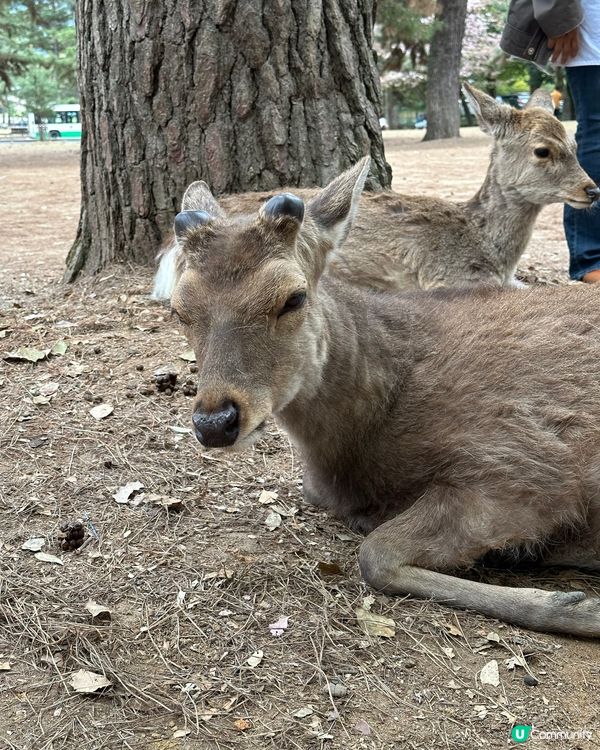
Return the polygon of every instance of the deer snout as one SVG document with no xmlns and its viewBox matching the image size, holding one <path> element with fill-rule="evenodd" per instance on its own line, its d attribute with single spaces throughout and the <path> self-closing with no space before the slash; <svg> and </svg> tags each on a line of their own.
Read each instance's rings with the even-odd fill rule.
<svg viewBox="0 0 600 750">
<path fill-rule="evenodd" d="M 589 187 L 584 190 L 592 202 L 597 201 L 600 197 L 600 188 L 594 185 L 593 187 Z"/>
<path fill-rule="evenodd" d="M 209 411 L 202 408 L 200 403 L 193 414 L 192 419 L 196 437 L 201 444 L 208 448 L 216 448 L 230 446 L 236 441 L 240 430 L 240 411 L 236 404 L 231 401 L 225 401 L 218 409 Z"/>
</svg>

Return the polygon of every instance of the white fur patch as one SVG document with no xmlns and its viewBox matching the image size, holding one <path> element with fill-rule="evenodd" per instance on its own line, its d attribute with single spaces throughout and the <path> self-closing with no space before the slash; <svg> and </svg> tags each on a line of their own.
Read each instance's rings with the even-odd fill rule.
<svg viewBox="0 0 600 750">
<path fill-rule="evenodd" d="M 159 266 L 155 276 L 153 291 L 151 297 L 156 300 L 168 300 L 171 296 L 177 280 L 177 259 L 181 249 L 178 243 L 174 241 L 173 244 L 161 253 Z"/>
</svg>

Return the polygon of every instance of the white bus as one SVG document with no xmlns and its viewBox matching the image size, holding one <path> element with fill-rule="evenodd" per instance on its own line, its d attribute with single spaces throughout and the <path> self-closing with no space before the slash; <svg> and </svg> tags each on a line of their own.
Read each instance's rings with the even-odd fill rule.
<svg viewBox="0 0 600 750">
<path fill-rule="evenodd" d="M 81 139 L 81 129 L 80 104 L 60 104 L 52 107 L 52 115 L 41 119 L 41 121 L 36 123 L 36 119 L 33 113 L 29 113 L 28 118 L 28 133 L 30 137 L 39 140 L 41 139 L 40 131 L 42 131 L 43 139 L 49 138 L 55 140 L 64 138 L 67 139 Z"/>
</svg>

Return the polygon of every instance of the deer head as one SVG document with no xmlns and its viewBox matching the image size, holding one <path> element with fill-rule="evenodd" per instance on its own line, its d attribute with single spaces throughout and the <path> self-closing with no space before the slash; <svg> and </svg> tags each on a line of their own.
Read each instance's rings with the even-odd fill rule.
<svg viewBox="0 0 600 750">
<path fill-rule="evenodd" d="M 185 193 L 181 211 L 175 219 L 175 231 L 182 249 L 180 274 L 171 298 L 171 306 L 196 354 L 198 369 L 198 392 L 192 418 L 197 439 L 206 447 L 244 447 L 257 439 L 268 417 L 284 409 L 303 390 L 316 385 L 327 347 L 318 284 L 329 255 L 342 244 L 350 228 L 371 162 L 368 156 L 323 189 L 305 206 L 301 199 L 290 193 L 279 194 L 264 203 L 256 215 L 226 217 L 204 182 L 193 183 Z"/>
<path fill-rule="evenodd" d="M 564 202 L 576 208 L 589 207 L 600 195 L 600 190 L 581 167 L 577 161 L 575 141 L 567 133 L 562 123 L 553 116 L 554 109 L 549 94 L 540 89 L 534 92 L 523 111 L 498 102 L 483 92 L 465 83 L 464 90 L 477 116 L 481 129 L 493 136 L 495 140 L 490 169 L 494 171 L 497 181 L 503 188 L 506 195 L 522 202 L 537 205 Z"/>
</svg>

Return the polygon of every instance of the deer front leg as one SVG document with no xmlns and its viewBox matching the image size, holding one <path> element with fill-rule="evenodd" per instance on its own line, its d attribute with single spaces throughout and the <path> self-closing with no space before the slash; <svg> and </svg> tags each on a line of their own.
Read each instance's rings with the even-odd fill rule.
<svg viewBox="0 0 600 750">
<path fill-rule="evenodd" d="M 517 546 L 525 532 L 530 541 L 533 529 L 522 526 L 527 509 L 523 507 L 511 514 L 475 491 L 465 492 L 463 497 L 453 488 L 432 487 L 407 511 L 375 529 L 361 545 L 359 563 L 363 577 L 374 588 L 389 594 L 408 594 L 441 602 L 453 607 L 470 609 L 515 625 L 544 632 L 557 632 L 589 637 L 600 637 L 600 598 L 587 598 L 583 592 L 554 592 L 531 588 L 515 588 L 479 583 L 439 572 L 468 567 L 486 552 L 508 546 Z"/>
</svg>

